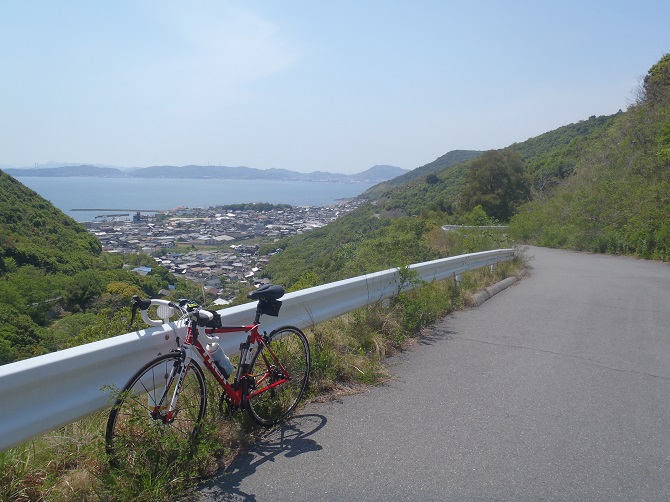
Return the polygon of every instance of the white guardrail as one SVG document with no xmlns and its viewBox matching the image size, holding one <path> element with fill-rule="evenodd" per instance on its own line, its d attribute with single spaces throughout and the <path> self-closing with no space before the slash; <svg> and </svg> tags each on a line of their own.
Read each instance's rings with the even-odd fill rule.
<svg viewBox="0 0 670 502">
<path fill-rule="evenodd" d="M 0 367 L 0 452 L 112 405 L 108 388 L 122 388 L 130 376 L 149 360 L 158 354 L 167 352 L 174 347 L 175 335 L 183 336 L 185 329 L 181 323 L 171 322 L 160 327 L 155 327 L 5 365 Z M 401 284 L 399 269 L 389 270 L 370 274 L 286 294 L 282 299 L 283 304 L 280 316 L 276 319 L 265 315 L 262 328 L 268 332 L 279 326 L 289 324 L 305 328 L 344 314 L 366 305 L 391 297 L 397 293 Z M 429 282 L 456 276 L 464 272 L 514 258 L 514 249 L 505 249 L 457 256 L 408 266 L 422 279 Z M 220 310 L 224 325 L 244 325 L 253 322 L 256 302 Z M 234 333 L 229 335 L 220 335 L 222 348 L 229 354 L 236 354 L 246 333 Z"/>
</svg>

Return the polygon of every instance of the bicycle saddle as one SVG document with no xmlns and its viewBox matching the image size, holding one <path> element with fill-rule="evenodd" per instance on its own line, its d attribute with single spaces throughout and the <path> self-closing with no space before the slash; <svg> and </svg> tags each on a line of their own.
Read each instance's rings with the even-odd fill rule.
<svg viewBox="0 0 670 502">
<path fill-rule="evenodd" d="M 266 284 L 247 294 L 248 298 L 255 300 L 275 300 L 280 298 L 284 295 L 285 291 L 282 286 L 269 284 Z"/>
</svg>

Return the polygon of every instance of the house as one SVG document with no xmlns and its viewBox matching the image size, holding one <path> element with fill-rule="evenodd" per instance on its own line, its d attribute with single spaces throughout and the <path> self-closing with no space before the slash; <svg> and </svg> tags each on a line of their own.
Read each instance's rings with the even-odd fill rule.
<svg viewBox="0 0 670 502">
<path fill-rule="evenodd" d="M 219 291 L 219 289 L 217 288 L 209 287 L 205 287 L 203 290 L 205 294 L 210 295 L 208 296 L 218 297 Z"/>
<path fill-rule="evenodd" d="M 152 268 L 143 266 L 142 266 L 132 269 L 132 271 L 144 276 L 148 275 L 152 270 Z"/>
</svg>

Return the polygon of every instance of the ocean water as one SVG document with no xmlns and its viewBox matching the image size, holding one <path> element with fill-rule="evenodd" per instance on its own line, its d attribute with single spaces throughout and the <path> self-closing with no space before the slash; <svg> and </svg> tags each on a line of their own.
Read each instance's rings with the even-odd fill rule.
<svg viewBox="0 0 670 502">
<path fill-rule="evenodd" d="M 23 176 L 16 179 L 48 200 L 55 206 L 78 221 L 93 221 L 97 216 L 130 213 L 139 210 L 168 210 L 179 206 L 192 207 L 206 207 L 236 203 L 251 203 L 255 202 L 282 203 L 298 206 L 323 206 L 333 204 L 339 200 L 354 197 L 366 191 L 373 184 L 365 183 L 299 182 L 254 180 L 196 179 L 139 179 L 72 177 L 65 178 L 53 177 L 29 177 Z M 73 211 L 73 209 L 87 209 L 87 211 Z M 96 211 L 103 208 L 110 211 Z"/>
</svg>

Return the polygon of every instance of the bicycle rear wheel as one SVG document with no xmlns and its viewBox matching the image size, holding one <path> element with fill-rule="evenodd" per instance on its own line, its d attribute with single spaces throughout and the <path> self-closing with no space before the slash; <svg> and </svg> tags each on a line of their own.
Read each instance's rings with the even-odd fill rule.
<svg viewBox="0 0 670 502">
<path fill-rule="evenodd" d="M 249 390 L 250 397 L 246 404 L 248 413 L 258 423 L 265 426 L 271 426 L 282 420 L 295 409 L 307 385 L 310 368 L 310 354 L 308 342 L 303 332 L 296 327 L 286 326 L 272 332 L 268 339 L 269 350 L 266 346 L 261 345 L 252 358 L 250 371 L 255 380 L 255 387 Z"/>
<path fill-rule="evenodd" d="M 106 449 L 111 466 L 136 474 L 153 472 L 189 453 L 196 437 L 205 412 L 207 399 L 205 377 L 198 364 L 191 360 L 186 370 L 174 412 L 169 415 L 167 411 L 173 397 L 179 376 L 184 366 L 181 353 L 170 353 L 158 357 L 148 363 L 133 376 L 119 394 L 109 416 L 106 431 Z"/>
</svg>

